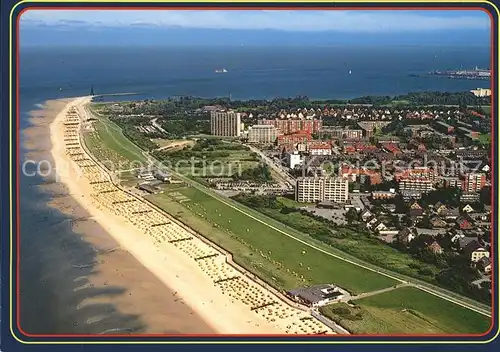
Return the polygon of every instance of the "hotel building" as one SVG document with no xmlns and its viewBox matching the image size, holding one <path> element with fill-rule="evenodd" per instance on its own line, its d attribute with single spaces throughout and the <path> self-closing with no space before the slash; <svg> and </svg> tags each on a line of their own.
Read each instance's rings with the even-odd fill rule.
<svg viewBox="0 0 500 352">
<path fill-rule="evenodd" d="M 241 124 L 240 113 L 237 113 L 229 111 L 212 111 L 211 114 L 210 125 L 211 123 L 211 134 L 215 136 L 226 137 L 239 137 L 241 133 Z"/>
</svg>

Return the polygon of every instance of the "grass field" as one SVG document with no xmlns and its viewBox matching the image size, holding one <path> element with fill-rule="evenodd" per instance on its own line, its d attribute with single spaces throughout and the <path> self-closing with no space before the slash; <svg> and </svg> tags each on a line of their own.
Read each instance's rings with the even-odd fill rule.
<svg viewBox="0 0 500 352">
<path fill-rule="evenodd" d="M 434 265 L 428 264 L 418 260 L 407 254 L 389 246 L 363 232 L 358 232 L 346 227 L 339 226 L 335 227 L 332 235 L 332 226 L 326 223 L 313 218 L 309 215 L 298 212 L 289 213 L 285 212 L 278 208 L 255 208 L 262 213 L 287 225 L 303 233 L 319 239 L 346 253 L 348 253 L 366 262 L 400 273 L 429 281 L 434 280 L 434 276 L 441 270 Z M 278 197 L 277 200 L 286 206 L 292 208 L 303 207 L 305 203 L 299 203 L 284 197 Z"/>
<path fill-rule="evenodd" d="M 166 139 L 156 138 L 158 139 L 152 139 L 153 142 L 157 144 L 159 148 L 161 148 L 169 150 L 181 149 L 185 147 L 186 146 L 190 146 L 194 145 L 195 141 L 190 140 L 176 139 L 172 140 Z"/>
<path fill-rule="evenodd" d="M 265 280 L 269 282 L 275 281 L 279 283 L 282 288 L 290 289 L 301 285 L 323 283 L 335 283 L 352 292 L 357 293 L 372 291 L 392 286 L 396 284 L 394 280 L 307 247 L 299 242 L 288 237 L 268 226 L 259 222 L 192 187 L 188 187 L 175 190 L 191 200 L 178 205 L 183 209 L 172 206 L 171 192 L 150 196 L 150 200 L 173 215 L 178 216 L 192 226 L 194 221 L 189 219 L 195 214 L 198 219 L 203 221 L 206 225 L 196 224 L 198 231 L 234 254 L 237 261 L 243 264 L 244 262 L 253 263 L 256 259 L 265 260 L 275 266 L 272 271 L 267 265 L 257 265 L 261 274 L 266 275 Z M 232 241 L 224 244 L 220 234 L 216 236 L 212 233 L 204 233 L 207 229 L 207 225 L 213 227 L 222 232 L 223 237 L 231 237 L 239 243 Z"/>
<path fill-rule="evenodd" d="M 141 149 L 125 137 L 122 132 L 121 128 L 102 115 L 97 115 L 98 120 L 93 122 L 94 131 L 90 132 L 85 132 L 83 135 L 85 143 L 90 152 L 110 170 L 125 170 L 142 165 L 146 165 L 147 161 L 143 155 Z"/>
<path fill-rule="evenodd" d="M 462 333 L 479 334 L 487 331 L 490 324 L 489 318 L 457 305 L 412 287 L 402 287 L 389 292 L 382 293 L 361 299 L 353 301 L 354 307 L 341 303 L 331 305 L 320 308 L 322 313 L 354 333 L 385 334 L 405 333 L 418 334 L 458 334 Z"/>
</svg>

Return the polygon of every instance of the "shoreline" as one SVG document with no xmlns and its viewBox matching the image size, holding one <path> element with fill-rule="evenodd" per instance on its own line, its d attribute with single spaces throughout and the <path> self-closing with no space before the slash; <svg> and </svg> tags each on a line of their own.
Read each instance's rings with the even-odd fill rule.
<svg viewBox="0 0 500 352">
<path fill-rule="evenodd" d="M 173 246 L 164 245 L 158 248 L 139 231 L 91 199 L 92 189 L 91 183 L 83 178 L 78 179 L 79 174 L 75 163 L 64 151 L 64 127 L 63 122 L 70 107 L 75 105 L 79 111 L 83 110 L 83 106 L 90 101 L 89 97 L 77 98 L 66 104 L 50 125 L 50 133 L 52 144 L 51 154 L 57 168 L 57 175 L 62 183 L 68 187 L 70 193 L 76 200 L 95 220 L 102 227 L 107 231 L 121 247 L 128 252 L 150 272 L 160 280 L 163 284 L 171 289 L 176 290 L 175 294 L 216 332 L 224 334 L 276 334 L 282 332 L 237 301 L 220 292 L 210 280 L 197 266 L 195 262 L 187 259 L 186 255 Z M 168 269 L 164 268 L 167 262 Z"/>
<path fill-rule="evenodd" d="M 62 219 L 56 226 L 57 236 L 51 236 L 52 224 L 41 224 L 49 229 L 21 229 L 22 240 L 28 243 L 21 246 L 22 262 L 21 283 L 26 294 L 21 306 L 21 325 L 27 333 L 92 333 L 97 334 L 110 333 L 131 334 L 211 334 L 217 331 L 175 295 L 174 291 L 155 276 L 127 251 L 122 248 L 116 240 L 78 200 L 67 184 L 55 181 L 56 174 L 52 173 L 38 182 L 27 181 L 41 197 L 36 200 L 27 199 L 24 207 L 32 208 L 32 203 L 42 203 L 29 211 L 34 215 L 48 212 Z M 73 99 L 49 100 L 35 110 L 30 112 L 30 123 L 22 132 L 23 136 L 24 160 L 29 159 L 37 161 L 46 160 L 52 165 L 60 163 L 60 155 L 52 155 L 57 146 L 52 143 L 58 131 L 53 130 L 58 116 Z M 31 312 L 43 309 L 52 315 L 45 321 L 40 321 L 39 315 Z M 51 307 L 41 308 L 47 305 L 47 301 L 51 302 Z M 37 280 L 27 278 L 34 275 Z"/>
</svg>

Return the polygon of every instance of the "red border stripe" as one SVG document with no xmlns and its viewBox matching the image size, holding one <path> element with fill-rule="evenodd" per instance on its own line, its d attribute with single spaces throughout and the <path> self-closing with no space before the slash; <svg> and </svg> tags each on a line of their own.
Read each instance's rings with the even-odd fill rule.
<svg viewBox="0 0 500 352">
<path fill-rule="evenodd" d="M 396 7 L 392 6 L 374 7 L 367 6 L 349 7 L 329 7 L 325 6 L 311 7 L 290 6 L 284 7 L 273 6 L 269 7 L 232 7 L 228 6 L 216 7 L 207 5 L 194 7 L 182 6 L 174 6 L 170 7 L 160 6 L 156 7 L 126 6 L 122 7 L 100 6 L 66 7 L 62 6 L 51 7 L 47 6 L 37 6 L 22 8 L 16 19 L 16 126 L 16 165 L 19 165 L 19 129 L 20 123 L 19 84 L 19 19 L 24 12 L 30 10 L 145 10 L 230 10 L 234 11 L 245 10 L 320 10 L 398 10 L 402 11 L 415 10 L 445 10 L 449 11 L 480 10 L 486 12 L 491 19 L 490 32 L 491 87 L 493 91 L 496 74 L 494 65 L 495 53 L 495 44 L 494 39 L 495 35 L 492 14 L 483 7 L 449 7 L 445 6 L 433 7 L 418 6 L 414 7 Z M 28 337 L 49 338 L 86 338 L 90 337 L 99 338 L 103 341 L 109 337 L 126 338 L 130 337 L 139 338 L 158 337 L 181 338 L 192 338 L 209 337 L 213 338 L 236 337 L 268 338 L 277 337 L 312 337 L 325 337 L 347 339 L 351 337 L 368 337 L 373 338 L 396 337 L 415 337 L 419 338 L 430 337 L 436 338 L 449 337 L 482 337 L 488 335 L 494 327 L 494 302 L 495 293 L 494 284 L 494 277 L 495 269 L 493 260 L 491 277 L 492 285 L 492 309 L 491 324 L 489 330 L 482 334 L 367 334 L 345 335 L 304 335 L 274 334 L 264 335 L 242 334 L 134 334 L 127 335 L 113 334 L 100 335 L 96 334 L 31 334 L 24 331 L 20 324 L 20 276 L 19 272 L 20 264 L 20 222 L 19 199 L 19 172 L 15 167 L 16 177 L 16 242 L 17 246 L 16 261 L 16 324 L 19 332 Z M 495 132 L 493 128 L 494 99 L 492 99 L 491 106 L 492 145 L 491 149 L 492 155 L 491 167 L 494 171 L 494 159 L 495 151 L 494 142 Z M 492 255 L 494 246 L 494 237 L 492 234 L 491 239 Z M 495 203 L 495 195 L 492 191 L 491 204 Z M 491 227 L 493 232 L 493 216 L 491 216 Z M 496 98 L 496 92 L 491 96 Z M 167 345 L 169 340 L 164 340 Z"/>
</svg>

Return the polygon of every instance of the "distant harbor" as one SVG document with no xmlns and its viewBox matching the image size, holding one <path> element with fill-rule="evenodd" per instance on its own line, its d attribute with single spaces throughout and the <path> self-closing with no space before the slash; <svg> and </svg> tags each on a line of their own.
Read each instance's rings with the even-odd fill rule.
<svg viewBox="0 0 500 352">
<path fill-rule="evenodd" d="M 447 76 L 448 78 L 459 79 L 486 80 L 491 79 L 491 70 L 487 69 L 481 69 L 476 66 L 473 70 L 446 70 L 444 71 L 436 70 L 429 72 L 429 75 Z"/>
</svg>

